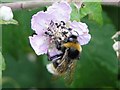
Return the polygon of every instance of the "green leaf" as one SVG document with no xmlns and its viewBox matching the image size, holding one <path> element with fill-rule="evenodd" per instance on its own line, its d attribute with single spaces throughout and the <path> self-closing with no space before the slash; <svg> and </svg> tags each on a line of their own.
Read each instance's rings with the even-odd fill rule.
<svg viewBox="0 0 120 90">
<path fill-rule="evenodd" d="M 103 24 L 102 15 L 102 10 L 101 3 L 99 2 L 85 2 L 83 7 L 80 8 L 80 19 L 81 19 L 88 15 L 88 16 L 90 20 L 93 20 L 100 24 Z"/>
<path fill-rule="evenodd" d="M 13 19 L 8 21 L 2 20 L 0 20 L 0 24 L 18 24 L 18 21 L 17 21 Z"/>
<path fill-rule="evenodd" d="M 5 70 L 5 61 L 3 57 L 1 51 L 0 53 L 0 70 Z"/>
<path fill-rule="evenodd" d="M 72 10 L 71 15 L 71 21 L 77 20 L 75 21 L 80 21 L 80 16 L 79 11 L 75 4 L 73 2 L 71 5 Z"/>
</svg>

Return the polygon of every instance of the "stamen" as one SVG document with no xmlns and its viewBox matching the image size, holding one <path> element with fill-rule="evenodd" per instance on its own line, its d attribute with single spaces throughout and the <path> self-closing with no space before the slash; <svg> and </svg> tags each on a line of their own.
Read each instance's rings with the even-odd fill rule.
<svg viewBox="0 0 120 90">
<path fill-rule="evenodd" d="M 54 23 L 51 19 L 50 25 L 53 26 L 54 24 Z"/>
<path fill-rule="evenodd" d="M 55 23 L 56 26 L 58 26 L 58 23 Z"/>
<path fill-rule="evenodd" d="M 60 38 L 59 36 L 59 40 L 63 40 Z"/>
<path fill-rule="evenodd" d="M 45 34 L 48 34 L 48 32 L 45 32 Z"/>
<path fill-rule="evenodd" d="M 53 34 L 49 32 L 45 32 L 45 34 L 50 36 L 51 38 L 53 35 Z"/>
<path fill-rule="evenodd" d="M 67 27 L 65 22 L 63 21 L 57 22 L 53 22 L 51 19 L 51 21 L 48 28 L 47 27 L 47 31 L 44 33 L 49 36 L 53 41 L 57 39 L 58 40 L 60 41 L 65 39 L 65 38 L 69 37 L 70 33 L 73 34 L 71 32 L 72 28 L 69 28 Z"/>
<path fill-rule="evenodd" d="M 50 31 L 52 30 L 48 27 L 47 30 Z"/>
<path fill-rule="evenodd" d="M 61 29 L 66 29 L 66 27 L 62 26 L 61 25 Z"/>
<path fill-rule="evenodd" d="M 56 26 L 58 27 L 56 28 L 58 28 L 62 25 L 60 24 Z"/>
<path fill-rule="evenodd" d="M 65 35 L 69 32 L 63 31 L 65 32 L 62 32 L 63 35 Z"/>
<path fill-rule="evenodd" d="M 60 22 L 64 25 L 65 25 L 65 22 L 63 21 Z"/>
<path fill-rule="evenodd" d="M 71 29 L 73 28 L 68 28 L 69 31 L 73 30 Z"/>
</svg>

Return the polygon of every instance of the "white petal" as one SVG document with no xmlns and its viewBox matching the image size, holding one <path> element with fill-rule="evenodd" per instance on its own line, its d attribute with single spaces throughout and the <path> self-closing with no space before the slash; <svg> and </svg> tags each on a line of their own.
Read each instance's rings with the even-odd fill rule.
<svg viewBox="0 0 120 90">
<path fill-rule="evenodd" d="M 47 37 L 38 35 L 34 35 L 33 37 L 31 36 L 29 37 L 30 43 L 32 47 L 36 53 L 37 55 L 46 54 L 49 46 L 49 39 Z"/>
<path fill-rule="evenodd" d="M 52 19 L 52 15 L 51 17 L 48 13 L 41 11 L 39 12 L 38 13 L 33 15 L 31 21 L 31 27 L 37 34 L 42 35 L 47 29 L 49 24 Z"/>
<path fill-rule="evenodd" d="M 55 45 L 51 45 L 54 47 L 49 48 L 48 52 L 49 50 L 49 55 L 52 56 L 62 53 L 61 51 L 57 49 Z"/>
<path fill-rule="evenodd" d="M 80 45 L 84 45 L 88 44 L 91 38 L 91 35 L 89 34 L 84 34 L 78 37 L 78 42 L 79 40 Z"/>
<path fill-rule="evenodd" d="M 11 8 L 6 6 L 2 6 L 0 9 L 0 19 L 8 21 L 12 19 L 13 19 L 13 13 Z"/>
<path fill-rule="evenodd" d="M 79 35 L 81 35 L 85 33 L 88 33 L 89 32 L 88 27 L 85 23 L 73 21 L 73 22 L 70 23 L 71 28 L 78 32 Z"/>
<path fill-rule="evenodd" d="M 52 5 L 53 6 L 48 7 L 47 12 L 53 16 L 54 18 L 54 20 L 59 21 L 63 21 L 68 22 L 66 21 L 70 20 L 70 14 L 72 10 L 70 6 L 67 2 L 63 1 L 59 3 L 57 2 Z"/>
<path fill-rule="evenodd" d="M 118 41 L 113 44 L 113 49 L 116 51 L 120 51 L 120 41 Z"/>
</svg>

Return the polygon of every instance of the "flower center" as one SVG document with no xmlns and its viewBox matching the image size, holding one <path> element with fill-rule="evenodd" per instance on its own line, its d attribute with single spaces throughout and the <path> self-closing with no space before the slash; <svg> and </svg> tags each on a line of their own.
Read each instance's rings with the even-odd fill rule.
<svg viewBox="0 0 120 90">
<path fill-rule="evenodd" d="M 49 36 L 51 39 L 63 40 L 71 34 L 71 32 L 69 32 L 73 29 L 68 27 L 67 27 L 65 22 L 63 21 L 56 23 L 51 20 L 51 21 L 48 28 L 47 27 L 47 32 L 46 30 L 45 35 Z"/>
</svg>

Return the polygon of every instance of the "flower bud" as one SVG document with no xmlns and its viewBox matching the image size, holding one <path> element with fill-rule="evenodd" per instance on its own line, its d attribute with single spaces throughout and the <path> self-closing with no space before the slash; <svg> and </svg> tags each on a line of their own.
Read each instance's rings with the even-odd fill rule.
<svg viewBox="0 0 120 90">
<path fill-rule="evenodd" d="M 120 51 L 120 41 L 118 41 L 113 44 L 113 49 L 116 51 Z"/>
<path fill-rule="evenodd" d="M 13 20 L 13 13 L 11 8 L 6 6 L 2 6 L 1 8 L 0 6 L 0 19 L 7 21 L 11 20 L 12 18 Z"/>
</svg>

